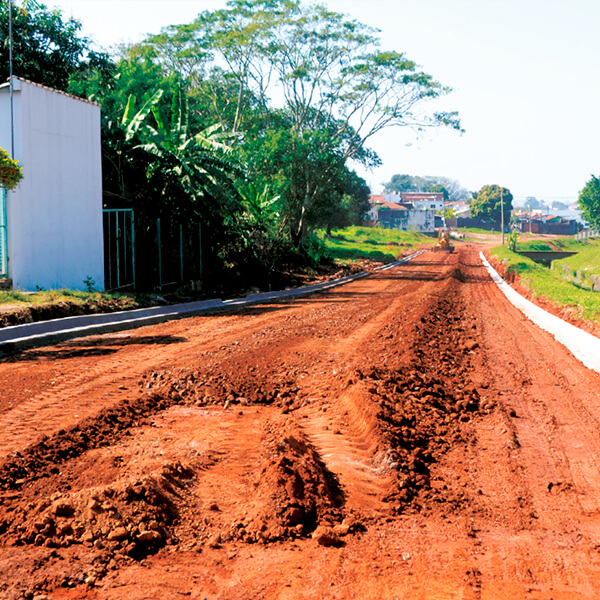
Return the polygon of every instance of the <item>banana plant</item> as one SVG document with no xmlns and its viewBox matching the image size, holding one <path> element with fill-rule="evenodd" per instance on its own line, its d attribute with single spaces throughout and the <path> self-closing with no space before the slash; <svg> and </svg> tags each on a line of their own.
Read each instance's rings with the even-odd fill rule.
<svg viewBox="0 0 600 600">
<path fill-rule="evenodd" d="M 246 215 L 252 226 L 258 230 L 265 230 L 274 217 L 278 216 L 276 210 L 277 204 L 281 197 L 279 194 L 273 194 L 269 184 L 265 184 L 261 189 L 252 183 L 248 183 L 239 190 Z"/>
<path fill-rule="evenodd" d="M 175 190 L 183 191 L 190 207 L 197 214 L 216 212 L 228 219 L 239 210 L 241 198 L 232 180 L 241 175 L 240 170 L 230 158 L 232 147 L 225 142 L 231 137 L 224 133 L 220 124 L 212 125 L 193 135 L 188 132 L 187 103 L 181 89 L 176 96 L 177 104 L 172 112 L 172 118 L 170 124 L 164 119 L 158 106 L 163 93 L 159 89 L 139 110 L 135 109 L 136 101 L 134 97 L 129 98 L 121 123 L 125 136 L 125 142 L 134 144 L 133 149 L 152 157 L 148 169 L 147 177 L 163 187 L 162 195 L 182 196 Z"/>
</svg>

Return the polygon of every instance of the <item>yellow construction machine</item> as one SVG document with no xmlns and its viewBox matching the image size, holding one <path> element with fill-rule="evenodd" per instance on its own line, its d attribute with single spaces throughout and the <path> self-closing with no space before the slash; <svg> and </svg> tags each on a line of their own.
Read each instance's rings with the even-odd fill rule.
<svg viewBox="0 0 600 600">
<path fill-rule="evenodd" d="M 450 242 L 450 230 L 447 228 L 440 228 L 438 231 L 438 241 L 433 247 L 433 251 L 437 252 L 440 251 L 449 252 L 453 252 L 454 246 Z"/>
</svg>

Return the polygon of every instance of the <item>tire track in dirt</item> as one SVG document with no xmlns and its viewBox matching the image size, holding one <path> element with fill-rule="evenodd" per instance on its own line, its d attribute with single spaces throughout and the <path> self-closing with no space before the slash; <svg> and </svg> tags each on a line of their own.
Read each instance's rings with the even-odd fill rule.
<svg viewBox="0 0 600 600">
<path fill-rule="evenodd" d="M 347 494 L 347 503 L 355 509 L 372 510 L 379 514 L 390 514 L 390 507 L 381 500 L 391 492 L 394 479 L 386 468 L 373 464 L 378 442 L 373 438 L 371 426 L 357 411 L 357 406 L 351 396 L 362 392 L 342 387 L 326 390 L 324 401 L 318 405 L 311 404 L 300 410 L 302 428 L 325 461 L 329 469 L 338 475 Z M 363 360 L 356 361 L 356 348 L 369 348 L 367 354 L 374 356 L 385 354 L 390 361 L 390 352 L 382 352 L 382 343 L 386 335 L 385 328 L 392 318 L 398 313 L 414 294 L 420 293 L 407 286 L 406 293 L 400 294 L 396 291 L 384 300 L 386 304 L 377 311 L 376 317 L 365 321 L 345 337 L 335 338 L 321 350 L 335 366 L 336 372 L 349 373 L 358 367 L 365 366 Z M 385 274 L 391 280 L 388 286 L 402 275 L 395 270 Z M 404 269 L 400 272 L 412 273 L 412 269 Z M 323 391 L 319 390 L 318 394 L 323 395 Z M 313 395 L 309 389 L 308 396 Z"/>
<path fill-rule="evenodd" d="M 47 382 L 48 391 L 22 401 L 12 408 L 0 414 L 0 429 L 4 432 L 0 440 L 0 461 L 11 453 L 37 441 L 42 431 L 47 435 L 58 430 L 72 427 L 78 422 L 137 393 L 140 377 L 146 372 L 160 370 L 162 366 L 180 361 L 184 364 L 207 352 L 218 355 L 237 346 L 244 337 L 252 335 L 252 329 L 262 331 L 257 343 L 262 346 L 289 343 L 273 326 L 281 320 L 281 312 L 290 311 L 294 313 L 302 310 L 303 302 L 295 304 L 269 306 L 266 313 L 250 309 L 239 315 L 213 317 L 212 328 L 210 318 L 202 317 L 189 319 L 189 339 L 179 336 L 181 329 L 178 322 L 154 326 L 151 331 L 161 331 L 159 336 L 147 336 L 148 327 L 127 334 L 99 336 L 75 342 L 67 342 L 48 349 L 27 351 L 16 360 L 30 360 L 34 357 L 63 358 L 78 354 L 81 349 L 110 350 L 121 340 L 126 345 L 120 348 L 118 357 L 95 354 L 96 361 L 87 360 L 85 369 L 70 370 L 63 374 L 53 373 Z M 12 378 L 14 374 L 8 372 L 16 359 L 0 362 L 0 377 Z M 251 326 L 240 331 L 240 321 L 250 318 Z M 139 346 L 135 341 L 139 338 L 143 341 Z M 135 362 L 128 360 L 135 353 Z"/>
<path fill-rule="evenodd" d="M 323 410 L 328 405 L 312 406 L 302 411 L 301 427 L 320 454 L 328 468 L 338 476 L 345 492 L 347 504 L 360 511 L 372 511 L 376 514 L 389 514 L 389 507 L 381 499 L 392 491 L 393 478 L 386 474 L 386 470 L 376 467 L 373 463 L 373 458 L 376 452 L 376 443 L 372 438 L 370 429 L 366 423 L 359 424 L 349 416 L 351 409 L 344 410 L 346 403 L 343 392 L 336 400 L 336 414 L 339 410 L 346 417 L 340 420 L 329 416 Z M 345 433 L 342 437 L 342 427 Z"/>
</svg>

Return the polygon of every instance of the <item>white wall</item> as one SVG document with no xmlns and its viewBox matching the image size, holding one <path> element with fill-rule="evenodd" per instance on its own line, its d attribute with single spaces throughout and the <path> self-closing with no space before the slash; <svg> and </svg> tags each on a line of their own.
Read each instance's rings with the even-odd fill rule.
<svg viewBox="0 0 600 600">
<path fill-rule="evenodd" d="M 404 231 L 418 231 L 424 233 L 433 233 L 435 230 L 435 212 L 432 210 L 419 210 L 413 209 L 398 211 L 392 211 L 376 208 L 377 212 L 377 221 L 384 227 L 388 227 L 397 228 Z"/>
<path fill-rule="evenodd" d="M 415 208 L 419 210 L 424 210 L 428 209 L 429 210 L 440 211 L 444 209 L 444 200 L 439 201 L 433 200 L 415 200 L 417 201 L 412 201 Z"/>
<path fill-rule="evenodd" d="M 85 289 L 84 281 L 88 276 L 95 280 L 95 288 L 104 288 L 100 122 L 100 106 L 23 80 L 14 80 L 15 156 L 23 167 L 24 179 L 16 190 L 9 192 L 7 201 L 9 272 L 15 289 L 34 290 L 37 286 L 47 289 Z M 9 90 L 7 85 L 0 87 L 0 146 L 10 150 Z"/>
<path fill-rule="evenodd" d="M 408 230 L 414 229 L 424 233 L 431 233 L 435 231 L 435 213 L 433 210 L 422 209 L 418 210 L 410 210 L 409 212 L 408 227 L 407 225 Z"/>
</svg>

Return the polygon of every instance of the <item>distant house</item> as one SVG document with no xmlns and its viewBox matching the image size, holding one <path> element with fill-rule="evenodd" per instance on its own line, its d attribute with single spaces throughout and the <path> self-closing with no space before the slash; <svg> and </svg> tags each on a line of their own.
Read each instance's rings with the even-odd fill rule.
<svg viewBox="0 0 600 600">
<path fill-rule="evenodd" d="M 576 235 L 581 227 L 575 219 L 568 219 L 553 215 L 544 216 L 540 214 L 533 216 L 526 214 L 522 214 L 518 217 L 517 228 L 522 232 L 539 234 L 562 235 Z"/>
<path fill-rule="evenodd" d="M 100 117 L 100 105 L 19 78 L 13 77 L 14 134 L 14 156 L 23 168 L 24 179 L 16 189 L 0 195 L 0 276 L 11 277 L 14 288 L 23 290 L 72 288 L 85 289 L 84 281 L 93 282 L 97 289 L 104 289 Z M 11 152 L 10 85 L 6 83 L 0 86 L 0 146 Z"/>
<path fill-rule="evenodd" d="M 413 192 L 401 192 L 400 194 L 396 193 L 391 193 L 380 195 L 375 195 L 371 196 L 371 202 L 378 201 L 394 204 L 410 204 L 412 208 L 419 210 L 428 210 L 441 211 L 444 207 L 443 193 Z"/>
<path fill-rule="evenodd" d="M 440 211 L 444 209 L 444 197 L 443 193 L 423 192 L 402 192 L 400 195 L 402 202 L 408 202 L 412 204 L 415 209 L 423 210 L 425 209 L 437 211 Z"/>
<path fill-rule="evenodd" d="M 372 225 L 377 225 L 384 228 L 394 228 L 406 231 L 418 231 L 424 233 L 432 233 L 435 231 L 436 223 L 435 211 L 428 209 L 416 209 L 413 204 L 408 202 L 393 202 L 387 201 L 388 196 L 370 196 L 371 207 L 367 215 L 367 222 Z M 399 200 L 402 198 L 395 196 Z"/>
</svg>

